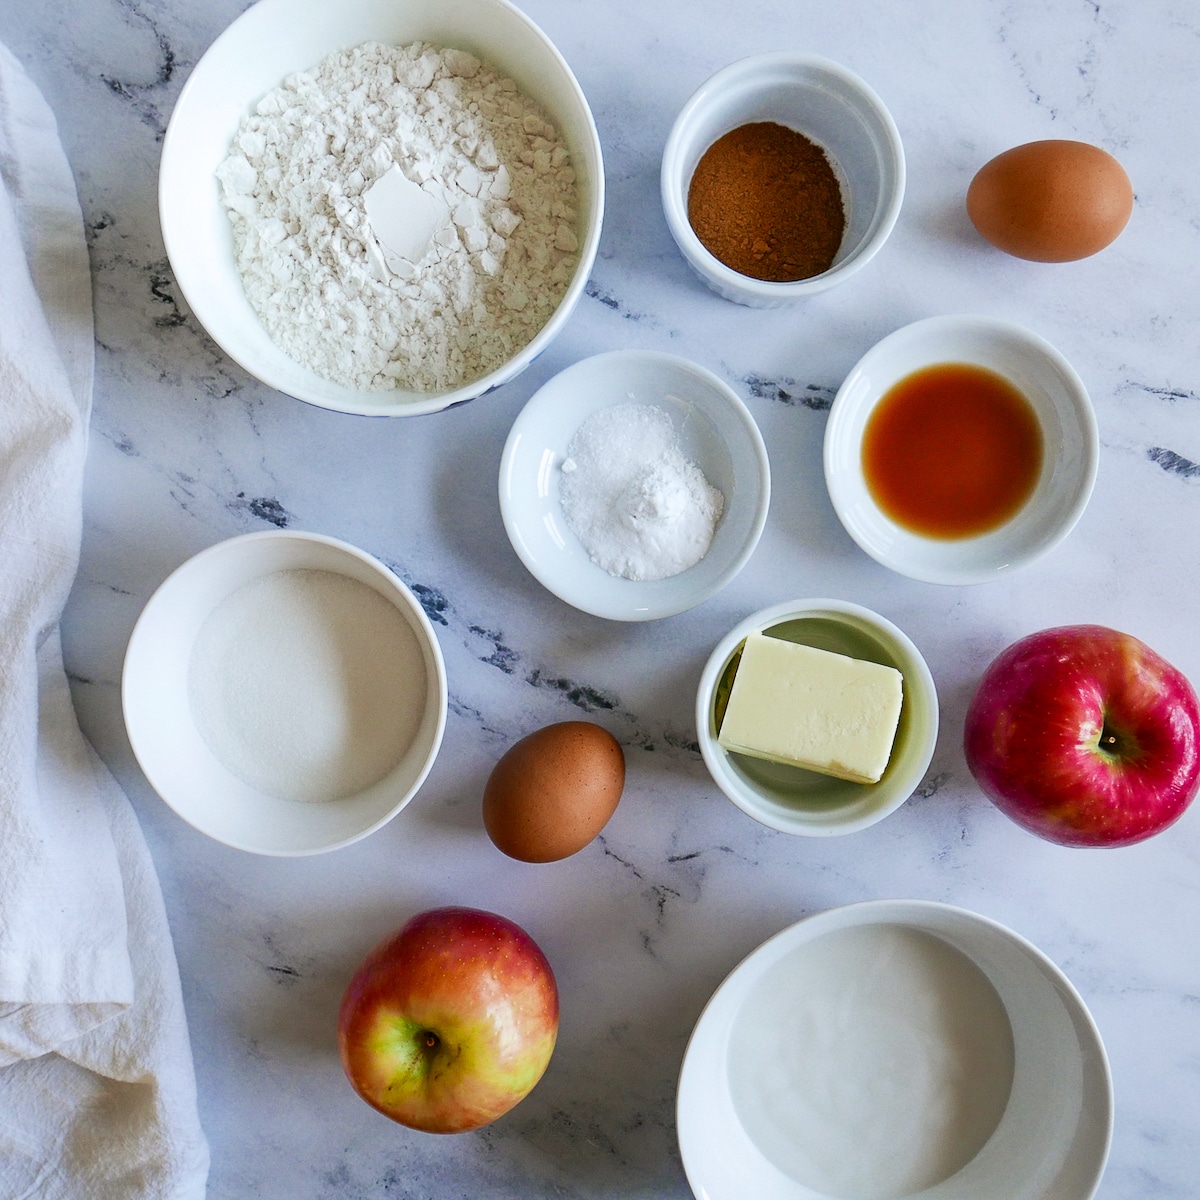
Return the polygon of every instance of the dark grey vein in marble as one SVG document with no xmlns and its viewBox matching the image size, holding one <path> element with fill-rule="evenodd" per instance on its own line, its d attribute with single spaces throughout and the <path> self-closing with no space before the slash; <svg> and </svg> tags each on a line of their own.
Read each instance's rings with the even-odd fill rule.
<svg viewBox="0 0 1200 1200">
<path fill-rule="evenodd" d="M 1161 447 L 1152 447 L 1146 451 L 1148 458 L 1170 474 L 1176 475 L 1186 479 L 1194 478 L 1200 475 L 1200 464 L 1184 457 L 1171 450 Z"/>
<path fill-rule="evenodd" d="M 155 18 L 137 0 L 115 0 L 130 27 L 143 27 L 150 35 L 157 49 L 157 56 L 148 63 L 147 78 L 134 79 L 122 78 L 107 72 L 101 72 L 99 77 L 112 94 L 129 104 L 142 122 L 154 131 L 156 142 L 164 137 L 174 94 L 171 85 L 179 68 L 183 67 L 185 74 L 192 64 L 180 64 L 170 40 Z"/>
<path fill-rule="evenodd" d="M 1135 390 L 1158 399 L 1173 403 L 1181 401 L 1190 402 L 1200 400 L 1200 392 L 1191 389 L 1175 388 L 1136 383 L 1131 381 L 1125 384 L 1123 390 Z"/>
<path fill-rule="evenodd" d="M 235 498 L 228 506 L 231 511 L 245 511 L 259 520 L 264 521 L 281 529 L 287 529 L 295 520 L 278 499 L 271 497 L 247 497 L 244 492 L 239 492 Z"/>
<path fill-rule="evenodd" d="M 594 280 L 589 280 L 585 288 L 585 295 L 598 302 L 626 320 L 634 322 L 640 322 L 646 320 L 646 314 L 628 308 L 616 297 L 603 288 Z"/>
<path fill-rule="evenodd" d="M 806 384 L 792 378 L 770 379 L 755 373 L 749 373 L 742 380 L 752 397 L 778 402 L 790 407 L 801 407 L 816 411 L 828 411 L 832 405 L 837 389 L 824 385 Z"/>
<path fill-rule="evenodd" d="M 528 686 L 557 695 L 586 715 L 604 714 L 617 719 L 623 727 L 611 730 L 621 744 L 650 752 L 661 750 L 690 757 L 699 756 L 699 745 L 692 730 L 682 731 L 670 726 L 647 727 L 642 716 L 624 707 L 619 696 L 581 681 L 564 676 L 539 664 L 529 662 L 527 654 L 507 643 L 503 631 L 471 621 L 461 615 L 439 588 L 415 580 L 400 563 L 385 559 L 385 563 L 413 592 L 430 620 L 451 631 L 458 631 L 476 659 L 508 676 L 523 679 Z M 458 697 L 452 697 L 449 706 L 460 715 L 468 716 L 478 712 L 477 708 Z"/>
</svg>

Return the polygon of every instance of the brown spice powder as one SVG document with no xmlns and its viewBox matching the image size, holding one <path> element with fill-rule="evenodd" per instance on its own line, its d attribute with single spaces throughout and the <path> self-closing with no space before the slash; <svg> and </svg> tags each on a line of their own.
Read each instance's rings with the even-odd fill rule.
<svg viewBox="0 0 1200 1200">
<path fill-rule="evenodd" d="M 775 122 L 746 123 L 721 137 L 702 156 L 691 181 L 688 198 L 688 218 L 701 243 L 724 264 L 742 274 L 765 281 L 782 282 L 809 278 L 829 269 L 840 246 L 846 223 L 840 187 L 825 151 L 803 135 Z"/>
</svg>

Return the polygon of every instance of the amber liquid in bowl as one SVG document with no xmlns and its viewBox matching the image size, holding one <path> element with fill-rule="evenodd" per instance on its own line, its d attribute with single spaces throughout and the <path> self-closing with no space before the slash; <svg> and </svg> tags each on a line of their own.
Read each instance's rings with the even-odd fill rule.
<svg viewBox="0 0 1200 1200">
<path fill-rule="evenodd" d="M 884 394 L 868 418 L 862 443 L 862 465 L 867 488 L 878 507 L 895 523 L 912 532 L 934 539 L 957 540 L 981 535 L 1002 526 L 1024 506 L 1038 482 L 1043 462 L 1043 438 L 1040 423 L 1029 401 L 1008 379 L 993 370 L 968 363 L 943 363 L 923 368 L 900 380 Z"/>
</svg>

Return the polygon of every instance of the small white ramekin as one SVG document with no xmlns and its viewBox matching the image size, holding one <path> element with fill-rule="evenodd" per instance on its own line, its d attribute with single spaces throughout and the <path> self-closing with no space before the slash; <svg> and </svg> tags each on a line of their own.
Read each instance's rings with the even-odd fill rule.
<svg viewBox="0 0 1200 1200">
<path fill-rule="evenodd" d="M 734 578 L 753 553 L 766 522 L 770 499 L 770 466 L 763 438 L 747 406 L 727 384 L 702 366 L 660 351 L 628 349 L 607 352 L 577 362 L 552 378 L 536 392 L 514 422 L 502 454 L 499 481 L 500 510 L 509 539 L 526 568 L 550 591 L 579 610 L 614 621 L 645 621 L 671 616 L 700 605 Z M 560 468 L 572 436 L 587 419 L 602 409 L 629 403 L 657 406 L 669 414 L 685 456 L 697 464 L 724 498 L 725 506 L 707 554 L 689 569 L 664 579 L 637 581 L 614 576 L 591 560 L 585 547 L 566 524 L 559 495 Z"/>
<path fill-rule="evenodd" d="M 687 263 L 705 284 L 726 299 L 754 307 L 779 307 L 831 288 L 853 275 L 879 251 L 897 221 L 905 190 L 905 160 L 897 126 L 879 97 L 863 80 L 843 66 L 819 56 L 789 52 L 776 52 L 740 59 L 709 78 L 684 105 L 667 139 L 661 166 L 662 201 L 669 228 Z M 704 247 L 688 220 L 688 192 L 696 166 L 707 149 L 722 135 L 750 122 L 774 122 L 800 132 L 825 150 L 838 176 L 846 210 L 846 232 L 832 267 L 817 276 L 790 282 L 762 281 L 742 274 L 725 265 Z"/>
</svg>

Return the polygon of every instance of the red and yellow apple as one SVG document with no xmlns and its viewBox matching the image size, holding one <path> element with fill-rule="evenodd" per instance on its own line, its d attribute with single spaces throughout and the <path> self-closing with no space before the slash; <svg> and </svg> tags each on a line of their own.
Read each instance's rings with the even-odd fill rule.
<svg viewBox="0 0 1200 1200">
<path fill-rule="evenodd" d="M 1125 846 L 1156 834 L 1179 818 L 1200 789 L 1200 705 L 1188 678 L 1137 638 L 1102 626 L 1078 625 L 1041 630 L 1009 646 L 986 668 L 966 716 L 964 747 L 969 768 L 984 793 L 1019 825 L 1048 840 L 1070 846 Z"/>
<path fill-rule="evenodd" d="M 552 969 L 539 947 L 523 929 L 500 915 L 468 908 L 448 907 L 422 912 L 377 946 L 365 959 L 347 986 L 338 1016 L 338 1047 L 346 1074 L 360 1096 L 385 1115 L 412 1128 L 435 1133 L 455 1133 L 474 1129 L 498 1118 L 525 1097 L 543 1075 L 556 1043 L 559 1015 L 558 993 Z"/>
</svg>

